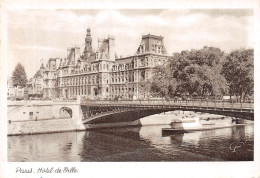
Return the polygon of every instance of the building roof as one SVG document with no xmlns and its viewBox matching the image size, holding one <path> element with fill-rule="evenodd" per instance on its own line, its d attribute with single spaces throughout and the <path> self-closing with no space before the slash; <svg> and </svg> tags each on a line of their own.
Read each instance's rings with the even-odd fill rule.
<svg viewBox="0 0 260 178">
<path fill-rule="evenodd" d="M 67 65 L 74 65 L 75 63 L 75 50 L 76 49 L 72 48 L 70 50 L 69 56 L 68 54 L 67 61 L 68 59 Z"/>
<path fill-rule="evenodd" d="M 35 73 L 34 78 L 43 78 L 43 70 L 40 69 Z"/>
<path fill-rule="evenodd" d="M 142 38 L 140 46 L 138 48 L 136 53 L 139 54 L 147 52 L 155 53 L 160 54 L 166 55 L 167 53 L 166 49 L 164 45 L 163 38 L 162 36 L 153 35 L 151 34 L 146 34 L 148 35 L 143 35 Z"/>
<path fill-rule="evenodd" d="M 155 35 L 150 34 L 146 34 L 148 35 L 144 35 L 142 36 L 143 40 L 145 38 L 152 38 L 160 40 L 164 39 L 162 38 L 164 37 Z"/>
</svg>

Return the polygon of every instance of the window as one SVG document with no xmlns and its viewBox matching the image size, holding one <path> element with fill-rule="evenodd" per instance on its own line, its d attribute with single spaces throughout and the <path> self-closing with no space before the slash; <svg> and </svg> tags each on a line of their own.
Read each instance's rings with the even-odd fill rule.
<svg viewBox="0 0 260 178">
<path fill-rule="evenodd" d="M 141 80 L 144 80 L 145 78 L 145 71 L 142 71 L 141 74 Z"/>
<path fill-rule="evenodd" d="M 145 63 L 143 58 L 142 60 L 141 58 L 141 66 L 143 67 Z"/>
<path fill-rule="evenodd" d="M 97 75 L 96 80 L 97 85 L 99 82 L 99 77 Z"/>
<path fill-rule="evenodd" d="M 161 47 L 158 47 L 158 53 L 161 53 Z"/>
</svg>

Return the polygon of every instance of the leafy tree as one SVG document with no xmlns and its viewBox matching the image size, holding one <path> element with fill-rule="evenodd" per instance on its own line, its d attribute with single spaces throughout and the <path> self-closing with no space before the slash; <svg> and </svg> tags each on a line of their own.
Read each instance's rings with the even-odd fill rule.
<svg viewBox="0 0 260 178">
<path fill-rule="evenodd" d="M 19 63 L 18 63 L 15 68 L 13 72 L 12 78 L 13 86 L 18 87 L 16 86 L 24 87 L 26 86 L 27 78 L 27 77 L 24 67 Z"/>
<path fill-rule="evenodd" d="M 150 93 L 151 86 L 151 82 L 149 81 L 143 81 L 139 82 L 138 86 L 139 94 L 140 95 L 139 98 L 140 96 L 145 98 L 150 96 L 151 92 Z"/>
<path fill-rule="evenodd" d="M 156 68 L 154 72 L 151 84 L 151 94 L 154 96 L 166 97 L 167 98 L 174 96 L 174 95 L 176 91 L 177 84 L 175 79 L 173 78 L 171 70 L 169 66 L 160 66 Z"/>
<path fill-rule="evenodd" d="M 229 94 L 230 96 L 237 95 L 235 96 L 240 96 L 240 101 L 246 97 L 244 96 L 252 96 L 254 92 L 254 50 L 252 49 L 240 49 L 232 52 L 227 56 L 226 61 L 223 66 L 222 72 L 228 82 L 229 88 Z"/>
<path fill-rule="evenodd" d="M 225 58 L 225 54 L 219 48 L 209 47 L 205 47 L 200 50 L 183 51 L 180 53 L 175 53 L 173 57 L 172 57 L 170 61 L 171 71 L 173 72 L 173 76 L 177 82 L 177 93 L 185 95 L 193 95 L 195 92 L 197 95 L 204 96 L 209 95 L 213 96 L 217 96 L 222 95 L 226 92 L 227 88 L 227 83 L 225 78 L 221 74 L 222 66 L 222 62 L 223 64 Z"/>
</svg>

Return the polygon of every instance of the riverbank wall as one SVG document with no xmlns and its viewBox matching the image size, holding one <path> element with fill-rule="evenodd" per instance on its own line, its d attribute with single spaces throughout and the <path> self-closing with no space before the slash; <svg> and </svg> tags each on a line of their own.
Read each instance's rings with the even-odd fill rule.
<svg viewBox="0 0 260 178">
<path fill-rule="evenodd" d="M 64 119 L 56 119 L 44 120 L 30 121 L 26 121 L 14 122 L 8 123 L 8 136 L 20 135 L 35 134 L 55 133 L 60 132 L 72 131 L 76 131 L 85 130 L 85 128 L 82 124 L 82 126 L 77 125 L 77 123 L 73 120 L 71 118 L 68 118 Z"/>
</svg>

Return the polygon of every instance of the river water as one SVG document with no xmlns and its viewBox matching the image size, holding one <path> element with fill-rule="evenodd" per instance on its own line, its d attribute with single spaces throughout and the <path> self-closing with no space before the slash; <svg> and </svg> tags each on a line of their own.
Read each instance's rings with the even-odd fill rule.
<svg viewBox="0 0 260 178">
<path fill-rule="evenodd" d="M 166 126 L 149 126 L 107 129 L 91 131 L 58 133 L 34 135 L 14 136 L 8 137 L 8 161 L 15 162 L 67 162 L 74 161 L 78 162 L 93 161 L 252 161 L 254 153 L 254 124 L 243 126 L 238 126 L 231 128 L 213 130 L 163 136 L 160 130 Z"/>
</svg>

